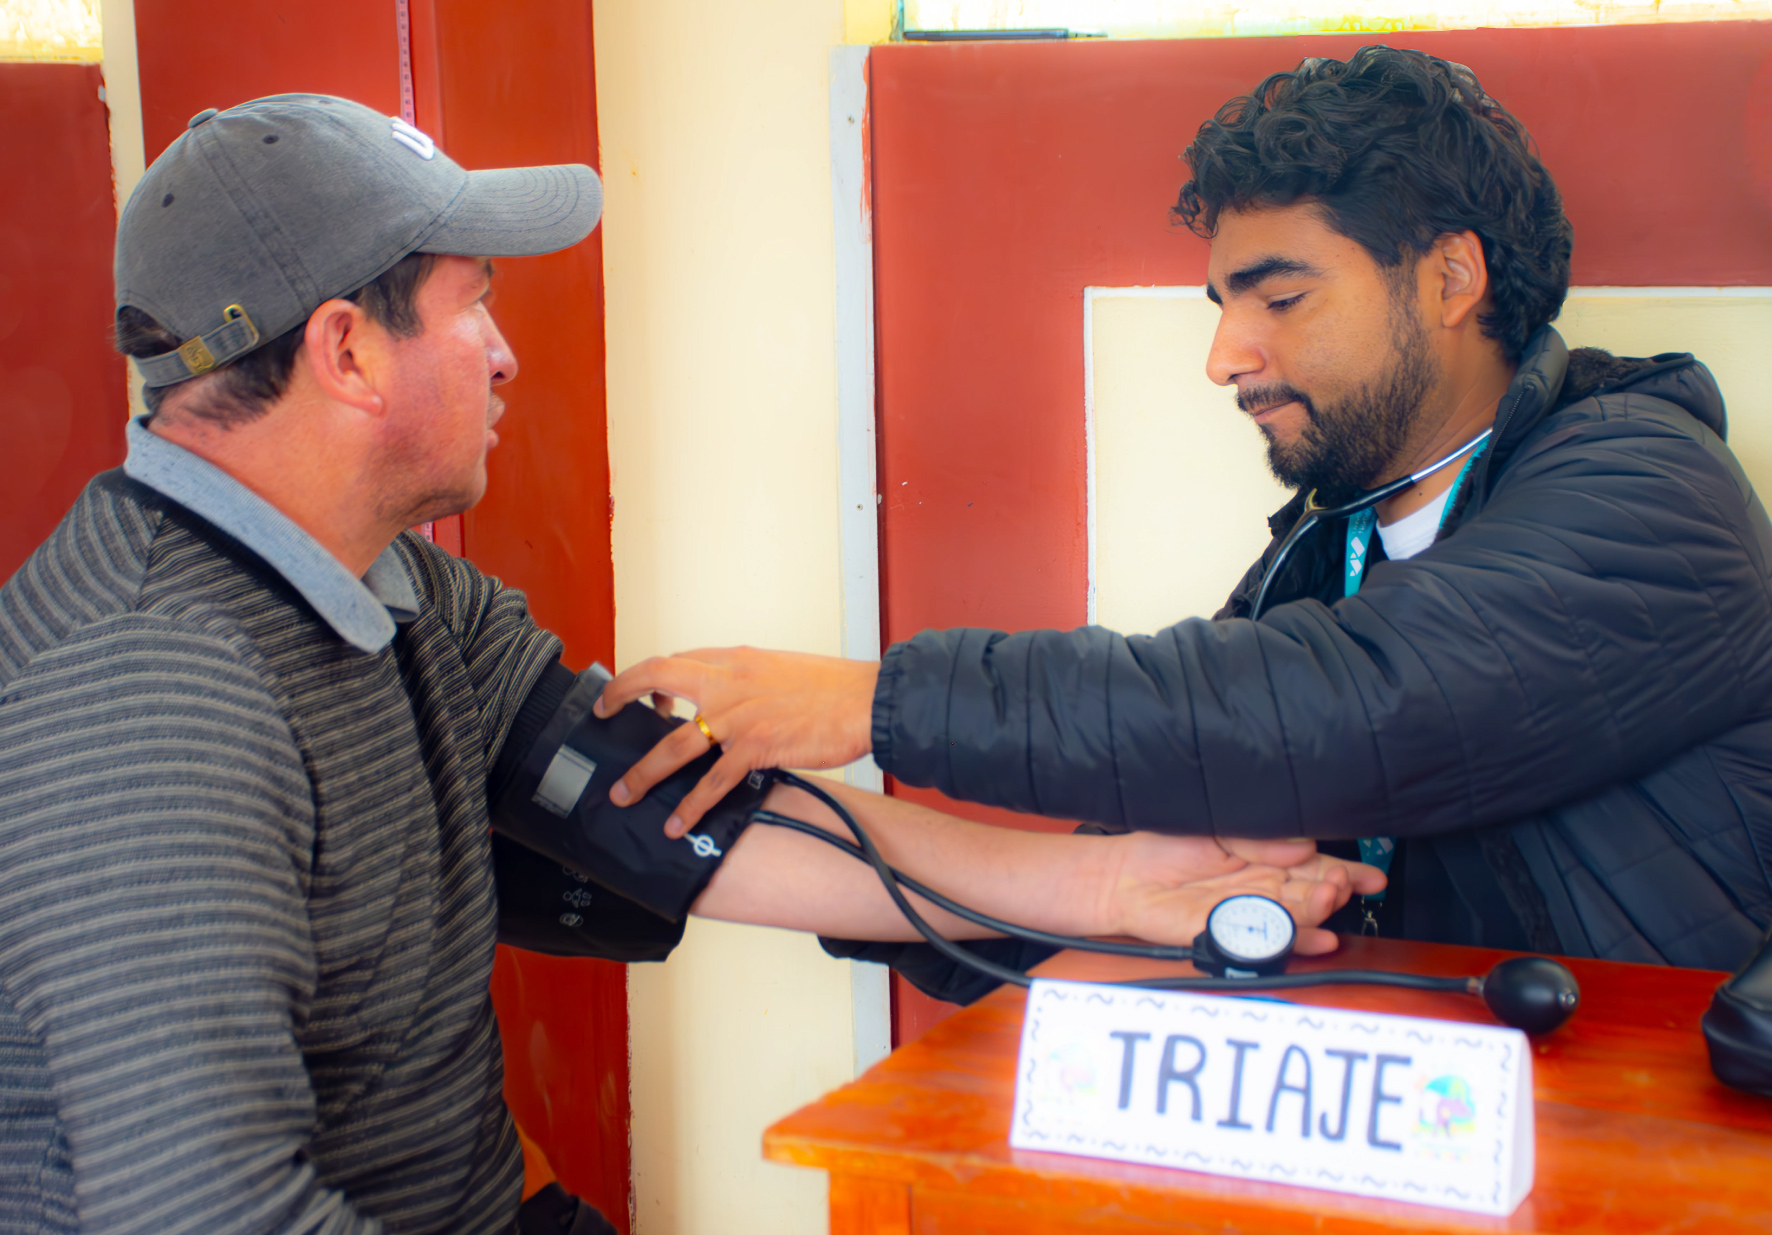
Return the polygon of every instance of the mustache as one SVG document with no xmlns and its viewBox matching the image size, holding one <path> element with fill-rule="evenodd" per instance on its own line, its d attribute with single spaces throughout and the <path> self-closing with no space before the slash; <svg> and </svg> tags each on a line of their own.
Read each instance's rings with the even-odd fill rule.
<svg viewBox="0 0 1772 1235">
<path fill-rule="evenodd" d="M 1245 413 L 1254 414 L 1291 402 L 1298 402 L 1305 410 L 1308 418 L 1314 422 L 1319 418 L 1314 403 L 1307 394 L 1286 383 L 1273 383 L 1267 385 L 1238 390 L 1235 397 L 1237 406 Z"/>
</svg>

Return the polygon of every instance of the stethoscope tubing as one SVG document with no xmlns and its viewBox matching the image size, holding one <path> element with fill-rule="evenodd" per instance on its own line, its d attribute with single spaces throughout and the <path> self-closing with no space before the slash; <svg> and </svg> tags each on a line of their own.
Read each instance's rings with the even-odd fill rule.
<svg viewBox="0 0 1772 1235">
<path fill-rule="evenodd" d="M 1349 502 L 1333 507 L 1318 505 L 1316 488 L 1307 495 L 1303 513 L 1282 542 L 1272 561 L 1264 573 L 1249 615 L 1250 620 L 1257 620 L 1263 611 L 1270 586 L 1299 540 L 1322 521 L 1348 517 L 1370 508 L 1408 489 L 1426 477 L 1465 456 L 1485 443 L 1494 431 L 1491 427 L 1453 452 L 1416 472 L 1358 496 Z"/>
</svg>

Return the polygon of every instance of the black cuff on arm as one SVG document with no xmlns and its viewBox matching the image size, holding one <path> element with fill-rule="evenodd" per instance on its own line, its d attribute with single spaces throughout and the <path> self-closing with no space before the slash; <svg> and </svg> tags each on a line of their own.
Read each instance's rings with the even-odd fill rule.
<svg viewBox="0 0 1772 1235">
<path fill-rule="evenodd" d="M 613 783 L 682 720 L 668 720 L 636 702 L 607 720 L 597 720 L 590 708 L 610 676 L 597 665 L 579 675 L 529 741 L 521 740 L 517 725 L 533 725 L 534 715 L 527 701 L 490 781 L 494 831 L 673 922 L 681 920 L 766 796 L 773 777 L 757 772 L 709 811 L 690 835 L 671 841 L 662 831 L 665 820 L 716 760 L 713 750 L 655 786 L 639 804 L 622 809 L 606 797 Z M 554 693 L 562 679 L 550 668 L 531 694 Z"/>
<path fill-rule="evenodd" d="M 556 862 L 496 833 L 490 839 L 499 901 L 498 942 L 547 955 L 601 958 L 625 963 L 661 961 L 679 944 L 686 922 L 667 919 L 588 880 Z"/>
<path fill-rule="evenodd" d="M 866 961 L 888 965 L 924 994 L 941 1001 L 966 1005 L 979 999 L 1001 985 L 998 980 L 949 959 L 924 942 L 868 942 L 819 937 L 824 950 L 834 957 Z M 1058 948 L 1010 938 L 996 938 L 964 941 L 959 945 L 981 958 L 1022 972 L 1057 954 Z"/>
</svg>

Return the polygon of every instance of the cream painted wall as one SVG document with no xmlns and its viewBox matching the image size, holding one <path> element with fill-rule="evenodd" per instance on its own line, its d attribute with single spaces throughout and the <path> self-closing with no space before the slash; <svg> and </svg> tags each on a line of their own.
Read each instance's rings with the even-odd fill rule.
<svg viewBox="0 0 1772 1235">
<path fill-rule="evenodd" d="M 849 44 L 868 44 L 883 43 L 891 40 L 897 9 L 896 0 L 844 0 L 844 41 Z"/>
<path fill-rule="evenodd" d="M 1092 620 L 1124 633 L 1154 633 L 1185 616 L 1213 614 L 1268 541 L 1264 518 L 1285 503 L 1289 493 L 1266 470 L 1259 431 L 1236 408 L 1231 394 L 1207 380 L 1204 361 L 1220 314 L 1198 288 L 1152 288 L 1114 294 L 1115 289 L 1091 289 L 1089 334 L 1093 345 L 1087 371 L 1092 394 Z"/>
<path fill-rule="evenodd" d="M 145 170 L 145 158 L 134 15 L 134 0 L 100 0 L 103 41 L 102 68 L 109 122 L 115 204 L 119 215 Z M 130 417 L 147 414 L 142 397 L 142 380 L 133 360 L 126 367 Z"/>
<path fill-rule="evenodd" d="M 110 130 L 116 204 L 119 213 L 145 170 L 144 143 L 135 33 L 134 0 L 100 0 L 104 52 L 102 64 L 110 122 Z"/>
<path fill-rule="evenodd" d="M 833 239 L 827 92 L 829 48 L 846 36 L 843 0 L 598 0 L 595 10 L 599 121 L 607 204 L 604 233 L 618 662 L 702 645 L 740 642 L 837 654 L 842 634 L 838 531 Z M 824 1175 L 763 1163 L 759 1135 L 769 1123 L 853 1076 L 850 970 L 802 935 L 696 921 L 670 962 L 630 970 L 634 1166 L 638 1230 L 646 1235 L 789 1235 L 826 1229 Z"/>
<path fill-rule="evenodd" d="M 1213 613 L 1268 541 L 1264 517 L 1284 503 L 1288 494 L 1266 471 L 1259 433 L 1237 412 L 1229 394 L 1206 380 L 1203 363 L 1219 314 L 1196 287 L 1156 289 L 1092 289 L 1087 302 L 1092 436 L 1093 620 L 1123 632 L 1153 632 L 1184 617 Z M 1772 338 L 1772 292 L 1763 288 L 1693 295 L 1671 289 L 1574 289 L 1557 325 L 1571 346 L 1599 346 L 1627 356 L 1691 350 L 1713 370 L 1730 409 L 1730 443 L 1762 495 L 1772 493 L 1772 366 L 1765 341 Z"/>
</svg>

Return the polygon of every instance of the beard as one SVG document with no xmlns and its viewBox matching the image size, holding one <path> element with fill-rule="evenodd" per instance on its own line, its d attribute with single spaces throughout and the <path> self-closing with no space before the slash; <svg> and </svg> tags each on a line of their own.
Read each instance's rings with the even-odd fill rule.
<svg viewBox="0 0 1772 1235">
<path fill-rule="evenodd" d="M 1318 404 L 1307 394 L 1282 382 L 1238 392 L 1237 403 L 1245 411 L 1275 406 L 1292 399 L 1304 409 L 1307 422 L 1296 442 L 1282 443 L 1268 426 L 1259 426 L 1267 440 L 1268 468 L 1281 483 L 1304 493 L 1315 489 L 1324 505 L 1337 505 L 1374 486 L 1401 453 L 1438 376 L 1425 328 L 1412 315 L 1398 310 L 1392 317 L 1392 355 L 1380 374 L 1335 403 Z"/>
<path fill-rule="evenodd" d="M 391 443 L 376 472 L 380 483 L 374 499 L 378 518 L 396 526 L 411 527 L 469 511 L 483 498 L 487 485 L 486 451 L 480 449 L 470 457 L 458 450 L 447 456 L 437 454 L 438 443 L 429 426 L 415 419 L 410 430 Z M 506 403 L 494 393 L 489 396 L 484 424 L 488 429 L 500 418 Z"/>
</svg>

